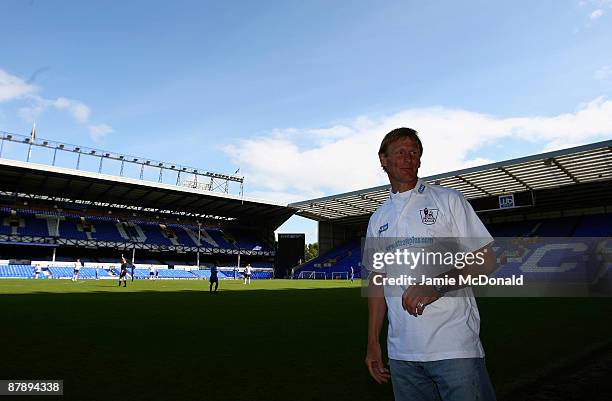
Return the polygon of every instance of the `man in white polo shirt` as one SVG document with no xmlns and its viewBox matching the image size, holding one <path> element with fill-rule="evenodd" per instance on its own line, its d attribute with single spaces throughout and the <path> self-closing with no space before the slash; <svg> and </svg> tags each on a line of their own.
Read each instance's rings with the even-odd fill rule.
<svg viewBox="0 0 612 401">
<path fill-rule="evenodd" d="M 244 274 L 244 284 L 250 284 L 251 282 L 252 268 L 250 264 L 250 263 L 245 267 Z"/>
<path fill-rule="evenodd" d="M 78 281 L 78 278 L 79 272 L 82 266 L 81 260 L 78 257 L 74 263 L 74 265 L 72 281 Z"/>
<path fill-rule="evenodd" d="M 415 284 L 400 287 L 399 293 L 376 283 L 391 274 L 383 268 L 376 268 L 365 258 L 365 266 L 370 270 L 368 340 L 366 364 L 373 378 L 381 384 L 391 378 L 396 401 L 441 400 L 496 400 L 484 361 L 484 351 L 479 338 L 480 317 L 471 289 L 456 285 L 423 285 L 418 280 Z M 459 192 L 439 186 L 430 185 L 417 178 L 423 147 L 416 131 L 409 128 L 399 128 L 388 133 L 383 140 L 379 152 L 379 159 L 391 183 L 390 198 L 371 216 L 368 228 L 366 246 L 380 247 L 380 241 L 394 243 L 401 239 L 436 238 L 458 238 L 467 252 L 481 252 L 484 262 L 477 266 L 468 264 L 461 269 L 450 267 L 443 275 L 456 278 L 462 275 L 487 274 L 494 268 L 495 256 L 488 246 L 493 240 L 469 204 Z M 379 336 L 386 313 L 389 325 L 387 338 L 390 374 L 383 364 Z M 394 251 L 393 245 L 384 251 Z"/>
</svg>

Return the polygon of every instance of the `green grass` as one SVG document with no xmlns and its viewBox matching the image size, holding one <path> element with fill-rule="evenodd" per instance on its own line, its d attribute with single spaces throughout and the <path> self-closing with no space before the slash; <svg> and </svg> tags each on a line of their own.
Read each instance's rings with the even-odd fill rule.
<svg viewBox="0 0 612 401">
<path fill-rule="evenodd" d="M 80 280 L 76 282 L 69 280 L 0 280 L 0 295 L 7 294 L 56 293 L 62 294 L 69 293 L 97 293 L 101 292 L 116 293 L 151 291 L 157 292 L 200 291 L 208 291 L 209 282 L 205 280 L 136 280 L 132 282 L 128 281 L 126 287 L 118 288 L 116 279 L 105 280 Z M 345 280 L 329 280 L 325 281 L 305 280 L 252 280 L 250 285 L 244 285 L 242 280 L 221 280 L 220 285 L 220 291 L 282 290 L 315 289 L 359 287 L 359 279 L 352 283 Z"/>
<path fill-rule="evenodd" d="M 210 295 L 207 281 L 137 281 L 119 289 L 115 280 L 72 282 L 68 280 L 1 280 L 0 285 L 0 313 L 3 323 L 0 332 L 0 378 L 55 378 L 64 380 L 65 392 L 63 399 L 88 400 L 123 400 L 391 400 L 391 387 L 377 385 L 368 376 L 364 363 L 367 310 L 366 300 L 360 296 L 359 283 L 351 284 L 344 281 L 253 281 L 249 287 L 240 282 L 222 281 L 219 295 Z M 609 339 L 612 306 L 608 299 L 508 299 L 479 299 L 482 322 L 482 338 L 487 354 L 487 364 L 496 388 L 502 392 L 518 380 L 535 374 L 550 366 Z"/>
</svg>

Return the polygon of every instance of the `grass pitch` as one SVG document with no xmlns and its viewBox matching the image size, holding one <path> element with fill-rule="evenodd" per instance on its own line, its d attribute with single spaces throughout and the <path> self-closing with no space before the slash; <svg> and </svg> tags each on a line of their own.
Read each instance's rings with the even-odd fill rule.
<svg viewBox="0 0 612 401">
<path fill-rule="evenodd" d="M 342 281 L 254 281 L 247 287 L 240 281 L 221 281 L 218 295 L 208 294 L 208 281 L 139 280 L 120 288 L 114 280 L 72 282 L 68 280 L 1 280 L 0 285 L 1 346 L 0 379 L 64 379 L 64 396 L 57 399 L 99 400 L 392 400 L 391 386 L 379 386 L 369 378 L 364 364 L 367 316 L 367 302 L 360 294 L 359 284 Z M 517 383 L 526 382 L 555 366 L 609 342 L 611 331 L 612 304 L 609 299 L 509 299 L 478 299 L 482 322 L 481 336 L 487 353 L 487 365 L 501 400 Z"/>
</svg>

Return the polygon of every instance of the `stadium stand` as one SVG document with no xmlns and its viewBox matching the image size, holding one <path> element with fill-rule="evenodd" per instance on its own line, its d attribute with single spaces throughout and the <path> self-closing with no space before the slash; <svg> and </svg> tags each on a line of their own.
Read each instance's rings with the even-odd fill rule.
<svg viewBox="0 0 612 401">
<path fill-rule="evenodd" d="M 225 233 L 221 230 L 205 230 L 219 247 L 227 249 L 237 249 L 235 239 L 231 236 Z M 196 230 L 197 232 L 197 227 Z"/>
<path fill-rule="evenodd" d="M 191 273 L 198 278 L 205 279 L 209 279 L 211 274 L 210 270 L 192 270 Z"/>
<path fill-rule="evenodd" d="M 154 244 L 173 245 L 178 245 L 178 241 L 172 242 L 161 230 L 159 225 L 153 222 L 140 221 L 136 222 L 132 222 L 133 226 L 127 228 L 134 230 L 139 227 L 146 238 L 144 242 Z M 130 236 L 132 239 L 139 238 L 138 234 Z"/>
<path fill-rule="evenodd" d="M 225 278 L 228 279 L 234 279 L 234 278 L 238 279 L 240 278 L 240 274 L 236 271 L 236 273 L 235 275 L 233 270 L 219 270 L 218 273 L 218 277 L 221 279 Z M 252 278 L 254 278 L 253 275 Z"/>
<path fill-rule="evenodd" d="M 535 230 L 535 235 L 542 237 L 567 237 L 571 236 L 581 217 L 565 217 L 563 218 L 549 219 L 541 221 L 537 226 Z"/>
<path fill-rule="evenodd" d="M 197 233 L 198 227 L 190 227 L 182 225 L 174 224 L 168 224 L 167 227 L 168 229 L 172 230 L 178 242 L 187 246 L 198 246 L 197 239 Z M 189 234 L 187 230 L 190 230 L 194 237 L 192 238 Z M 204 242 L 203 240 L 200 242 Z"/>
<path fill-rule="evenodd" d="M 533 232 L 536 226 L 536 222 L 530 221 L 526 222 L 521 222 L 503 223 L 493 224 L 487 225 L 488 230 L 493 237 L 506 237 L 527 236 Z"/>
<path fill-rule="evenodd" d="M 577 226 L 574 232 L 574 236 L 581 237 L 605 237 L 612 236 L 612 214 L 607 214 L 605 215 L 599 215 L 583 216 L 583 217 Z"/>
<path fill-rule="evenodd" d="M 612 237 L 612 215 L 598 215 L 578 216 L 520 222 L 500 223 L 488 226 L 489 231 L 496 234 L 495 250 L 499 261 L 499 268 L 493 277 L 508 277 L 521 274 L 529 281 L 570 281 L 591 282 L 606 269 L 605 255 L 612 256 L 612 250 L 596 251 L 597 246 L 602 247 L 608 243 L 606 238 Z M 325 279 L 333 278 L 333 273 L 348 272 L 351 265 L 358 266 L 361 256 L 359 242 L 353 240 L 326 253 L 302 265 L 295 271 L 294 278 Z M 355 275 L 359 278 L 359 270 L 355 267 Z M 321 274 L 307 274 L 314 272 Z"/>
<path fill-rule="evenodd" d="M 34 274 L 34 270 L 33 266 L 29 265 L 0 265 L 0 278 L 33 278 Z"/>
<path fill-rule="evenodd" d="M 255 280 L 270 279 L 274 278 L 273 277 L 273 272 L 269 271 L 253 271 L 252 276 L 251 278 Z"/>
<path fill-rule="evenodd" d="M 86 268 L 81 268 L 79 272 L 78 279 L 96 279 L 96 269 L 98 278 L 109 277 L 111 276 L 108 271 L 104 269 Z M 49 266 L 48 269 L 51 274 L 51 278 L 58 279 L 69 279 L 73 277 L 73 267 Z"/>
<path fill-rule="evenodd" d="M 189 271 L 181 270 L 168 269 L 164 269 L 166 270 L 159 270 L 159 278 L 168 279 L 192 279 L 196 277 Z"/>
<path fill-rule="evenodd" d="M 149 270 L 147 269 L 138 268 L 134 269 L 134 279 L 148 279 L 150 275 L 149 274 Z M 131 270 L 130 273 L 131 275 Z"/>
<path fill-rule="evenodd" d="M 99 240 L 121 242 L 129 241 L 129 237 L 122 236 L 118 228 L 118 222 L 116 218 L 112 218 L 95 216 L 90 216 L 85 219 L 91 229 L 91 238 Z"/>
<path fill-rule="evenodd" d="M 72 214 L 63 214 L 54 212 L 44 213 L 40 211 L 20 208 L 16 209 L 3 208 L 0 212 L 3 221 L 1 233 L 42 237 L 59 237 L 74 240 L 92 240 L 122 242 L 133 242 L 157 245 L 190 247 L 197 246 L 197 226 L 175 225 L 162 226 L 159 222 L 140 219 L 120 221 L 116 218 L 99 216 L 79 216 Z M 240 237 L 235 234 L 230 234 L 218 229 L 202 228 L 201 239 L 202 246 L 230 250 L 244 249 L 269 252 L 272 250 L 262 242 L 249 237 Z M 190 236 L 187 230 L 190 230 L 195 239 Z M 59 218 L 59 232 L 56 227 Z M 206 237 L 213 240 L 207 242 Z"/>
<path fill-rule="evenodd" d="M 157 279 L 209 279 L 211 274 L 210 269 L 188 270 L 160 268 L 155 268 L 158 273 Z M 0 265 L 0 278 L 33 278 L 34 272 L 34 266 L 30 265 Z M 119 269 L 114 267 L 106 268 L 82 267 L 79 272 L 79 279 L 105 279 L 119 276 Z M 49 272 L 49 278 L 54 279 L 71 279 L 73 275 L 73 266 L 65 266 L 53 265 L 42 269 Z M 273 278 L 273 270 L 268 267 L 260 267 L 254 269 L 252 279 L 256 280 Z M 225 270 L 218 270 L 218 277 L 221 279 L 241 279 L 242 276 L 237 269 L 235 275 L 233 267 Z M 135 268 L 134 273 L 134 279 L 149 279 L 149 268 Z M 131 277 L 131 269 L 128 269 L 128 276 Z"/>
<path fill-rule="evenodd" d="M 352 265 L 356 278 L 360 278 L 360 267 L 361 257 L 360 240 L 352 240 L 345 244 L 333 249 L 326 253 L 303 264 L 294 271 L 294 278 L 305 277 L 311 277 L 311 275 L 302 272 L 317 272 L 323 275 L 313 275 L 312 277 L 327 279 L 333 278 L 335 273 L 344 273 L 348 274 Z"/>
<path fill-rule="evenodd" d="M 262 269 L 269 269 L 273 268 L 273 263 L 271 262 L 261 262 L 255 261 L 251 263 L 251 264 L 253 268 Z"/>
<path fill-rule="evenodd" d="M 62 219 L 60 219 L 59 228 L 59 235 L 66 238 L 71 238 L 79 240 L 86 240 L 92 238 L 90 234 L 89 238 L 86 230 L 92 228 L 92 226 L 88 224 L 83 225 L 83 222 L 80 217 L 67 215 Z"/>
</svg>

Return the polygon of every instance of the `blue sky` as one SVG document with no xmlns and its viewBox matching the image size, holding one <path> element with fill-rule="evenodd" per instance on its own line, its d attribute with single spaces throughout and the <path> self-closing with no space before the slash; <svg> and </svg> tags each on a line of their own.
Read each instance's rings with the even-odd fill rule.
<svg viewBox="0 0 612 401">
<path fill-rule="evenodd" d="M 425 175 L 612 138 L 612 0 L 490 1 L 317 1 L 151 2 L 6 0 L 0 3 L 0 49 L 0 130 L 27 135 L 35 118 L 39 137 L 149 157 L 227 173 L 242 168 L 247 196 L 279 202 L 296 201 L 383 184 L 387 181 L 377 165 L 376 149 L 386 131 L 400 125 L 418 129 L 426 146 L 421 173 Z M 316 226 L 296 217 L 281 230 L 307 233 L 309 241 L 316 240 Z"/>
</svg>

